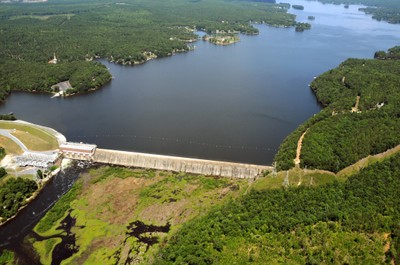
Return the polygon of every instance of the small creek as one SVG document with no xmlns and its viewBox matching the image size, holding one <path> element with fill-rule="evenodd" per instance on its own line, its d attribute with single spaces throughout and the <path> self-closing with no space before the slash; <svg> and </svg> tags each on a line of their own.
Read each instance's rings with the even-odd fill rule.
<svg viewBox="0 0 400 265">
<path fill-rule="evenodd" d="M 127 232 L 125 233 L 126 237 L 124 241 L 123 245 L 127 244 L 128 239 L 134 237 L 139 244 L 135 244 L 130 246 L 129 253 L 127 257 L 122 257 L 120 248 L 114 255 L 117 261 L 116 264 L 121 264 L 122 261 L 124 265 L 125 264 L 133 264 L 135 255 L 140 253 L 140 248 L 141 244 L 145 245 L 145 252 L 147 252 L 151 246 L 159 242 L 159 237 L 158 233 L 168 233 L 170 229 L 171 225 L 168 223 L 163 226 L 149 225 L 141 221 L 137 220 L 130 223 L 127 227 Z M 121 258 L 125 260 L 121 261 Z"/>
</svg>

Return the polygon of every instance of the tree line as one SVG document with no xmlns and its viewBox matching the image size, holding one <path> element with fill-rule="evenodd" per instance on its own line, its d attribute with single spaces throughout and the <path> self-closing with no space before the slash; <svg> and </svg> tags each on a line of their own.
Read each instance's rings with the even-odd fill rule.
<svg viewBox="0 0 400 265">
<path fill-rule="evenodd" d="M 26 199 L 32 196 L 32 195 L 38 188 L 38 187 L 35 181 L 23 178 L 9 178 L 5 183 L 0 186 L 0 217 L 6 219 L 16 214 L 20 207 L 26 204 Z"/>
<path fill-rule="evenodd" d="M 398 193 L 400 186 L 400 154 L 392 158 L 366 168 L 351 177 L 345 182 L 336 182 L 323 186 L 253 191 L 239 199 L 231 201 L 225 205 L 216 208 L 209 213 L 186 224 L 172 237 L 161 244 L 161 249 L 156 264 L 222 264 L 234 260 L 241 264 L 248 263 L 267 264 L 389 264 L 393 259 L 396 263 L 400 261 L 400 227 L 398 222 L 400 215 L 400 200 Z M 388 233 L 391 246 L 387 252 L 384 251 L 384 233 Z"/>
</svg>

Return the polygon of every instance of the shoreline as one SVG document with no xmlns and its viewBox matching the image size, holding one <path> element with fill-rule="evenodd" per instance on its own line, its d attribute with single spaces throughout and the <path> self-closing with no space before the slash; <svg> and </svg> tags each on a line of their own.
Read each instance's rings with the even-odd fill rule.
<svg viewBox="0 0 400 265">
<path fill-rule="evenodd" d="M 39 181 L 35 181 L 39 188 L 29 197 L 25 199 L 24 205 L 20 207 L 16 213 L 12 216 L 4 220 L 0 220 L 0 227 L 4 225 L 17 216 L 23 209 L 29 205 L 29 203 L 35 199 L 45 187 L 49 181 L 61 171 L 63 158 L 59 157 L 56 161 L 56 163 L 60 161 L 60 167 L 52 171 L 50 171 L 48 175 L 43 179 Z M 40 130 L 45 133 L 55 137 L 59 145 L 66 142 L 66 137 L 59 132 L 49 127 L 31 123 L 23 120 L 16 120 L 14 121 L 1 121 L 7 124 L 27 125 L 33 128 Z M 11 155 L 12 158 L 15 155 Z M 5 164 L 4 167 L 8 167 Z M 61 158 L 61 162 L 60 159 Z"/>
<path fill-rule="evenodd" d="M 14 215 L 5 220 L 0 221 L 0 227 L 4 226 L 18 216 L 19 213 L 24 209 L 29 206 L 29 205 L 42 191 L 46 186 L 49 181 L 54 177 L 61 171 L 60 168 L 57 168 L 57 169 L 49 173 L 51 174 L 41 181 L 40 186 L 37 182 L 38 188 L 30 197 L 29 197 L 25 199 L 25 204 L 21 207 L 18 210 Z"/>
</svg>

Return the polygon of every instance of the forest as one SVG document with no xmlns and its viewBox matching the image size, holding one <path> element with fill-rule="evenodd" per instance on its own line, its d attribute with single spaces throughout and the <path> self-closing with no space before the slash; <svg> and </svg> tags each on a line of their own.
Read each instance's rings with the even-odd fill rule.
<svg viewBox="0 0 400 265">
<path fill-rule="evenodd" d="M 17 91 L 40 92 L 58 92 L 52 88 L 52 86 L 60 82 L 69 80 L 73 89 L 68 90 L 67 93 L 80 93 L 99 88 L 111 80 L 111 75 L 103 64 L 96 62 L 74 61 L 69 63 L 50 64 L 46 64 L 35 62 L 9 62 L 0 68 L 0 100 L 4 101 L 6 97 L 12 90 Z"/>
<path fill-rule="evenodd" d="M 51 92 L 51 86 L 58 82 L 70 80 L 73 89 L 70 93 L 78 93 L 99 88 L 111 79 L 109 72 L 91 60 L 98 58 L 104 58 L 117 63 L 132 65 L 145 62 L 149 59 L 168 56 L 189 50 L 187 43 L 197 39 L 194 30 L 202 30 L 210 34 L 220 31 L 229 32 L 238 32 L 246 34 L 255 34 L 259 32 L 249 22 L 265 23 L 278 26 L 294 26 L 295 17 L 287 13 L 288 6 L 263 2 L 210 0 L 196 1 L 176 0 L 160 1 L 132 1 L 123 3 L 118 1 L 86 1 L 80 2 L 63 0 L 32 4 L 14 3 L 0 5 L 0 41 L 1 45 L 0 56 L 0 100 L 4 100 L 11 90 Z M 47 63 L 53 58 L 54 53 L 59 61 L 56 65 Z"/>
<path fill-rule="evenodd" d="M 337 182 L 317 187 L 308 187 L 255 190 L 237 200 L 232 200 L 224 205 L 211 210 L 207 215 L 187 223 L 174 235 L 164 242 L 156 264 L 226 264 L 234 259 L 238 264 L 252 263 L 257 264 L 387 264 L 400 262 L 400 225 L 398 221 L 400 217 L 400 200 L 398 193 L 400 186 L 400 154 L 364 169 L 344 182 Z"/>
<path fill-rule="evenodd" d="M 32 196 L 32 195 L 38 188 L 38 187 L 35 181 L 23 178 L 9 178 L 5 183 L 1 184 L 0 189 L 0 219 L 6 219 L 16 214 L 22 205 L 26 204 L 26 199 Z"/>
<path fill-rule="evenodd" d="M 346 167 L 365 157 L 383 152 L 400 144 L 400 137 L 398 133 L 400 129 L 400 112 L 398 108 L 400 101 L 400 91 L 399 87 L 400 81 L 400 60 L 395 60 L 399 47 L 395 47 L 386 52 L 376 52 L 375 57 L 379 54 L 380 59 L 348 59 L 336 68 L 321 75 L 310 84 L 320 103 L 326 106 L 324 110 L 307 121 L 286 138 L 282 144 L 275 158 L 279 169 L 285 170 L 294 166 L 293 160 L 296 154 L 297 143 L 301 135 L 308 129 L 302 144 L 301 157 L 301 167 L 321 169 L 337 172 Z"/>
</svg>

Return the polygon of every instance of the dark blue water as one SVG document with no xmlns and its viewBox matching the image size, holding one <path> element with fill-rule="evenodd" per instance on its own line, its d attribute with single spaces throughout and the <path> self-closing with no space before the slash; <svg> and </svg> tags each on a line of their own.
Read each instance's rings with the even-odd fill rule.
<svg viewBox="0 0 400 265">
<path fill-rule="evenodd" d="M 294 1 L 284 1 L 305 5 L 305 11 L 290 10 L 298 15 L 298 21 L 307 21 L 308 14 L 315 16 L 311 30 L 299 33 L 292 28 L 284 29 L 258 25 L 260 36 L 241 36 L 241 42 L 223 48 L 199 40 L 195 51 L 149 62 L 140 66 L 126 67 L 105 62 L 116 79 L 97 92 L 65 99 L 59 98 L 51 99 L 49 95 L 13 93 L 0 108 L 0 113 L 14 112 L 18 118 L 52 127 L 66 135 L 68 140 L 94 143 L 101 147 L 124 150 L 261 164 L 270 164 L 282 140 L 301 123 L 321 109 L 308 86 L 314 77 L 336 66 L 348 57 L 371 58 L 376 50 L 384 50 L 399 44 L 400 26 L 374 21 L 355 6 L 346 9 L 342 6 L 324 5 L 316 2 Z"/>
</svg>

